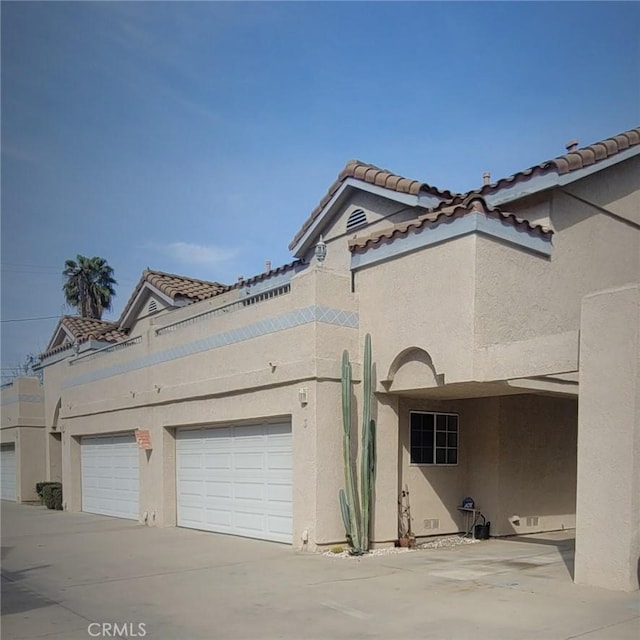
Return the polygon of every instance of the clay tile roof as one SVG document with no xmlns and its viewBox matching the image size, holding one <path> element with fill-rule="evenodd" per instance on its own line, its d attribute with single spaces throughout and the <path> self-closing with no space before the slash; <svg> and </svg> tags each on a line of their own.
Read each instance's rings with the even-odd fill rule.
<svg viewBox="0 0 640 640">
<path fill-rule="evenodd" d="M 201 280 L 159 271 L 145 269 L 139 281 L 121 313 L 120 324 L 126 317 L 145 283 L 150 284 L 169 297 L 185 299 L 190 303 L 201 301 L 230 290 L 232 287 L 215 282 Z"/>
<path fill-rule="evenodd" d="M 205 281 L 173 274 L 165 273 L 157 271 L 146 270 L 143 274 L 144 280 L 148 282 L 167 295 L 171 297 L 182 297 L 194 301 L 203 300 L 214 296 L 227 290 L 230 288 L 217 282 Z"/>
<path fill-rule="evenodd" d="M 448 191 L 442 191 L 425 183 L 399 176 L 388 170 L 356 160 L 349 160 L 327 192 L 317 205 L 289 245 L 291 251 L 314 222 L 321 212 L 338 190 L 344 181 L 351 177 L 370 184 L 401 193 L 416 195 L 423 193 L 431 194 L 446 200 L 450 199 L 455 195 Z"/>
<path fill-rule="evenodd" d="M 505 187 L 537 175 L 545 174 L 551 171 L 557 171 L 558 174 L 563 175 L 594 164 L 617 154 L 626 149 L 640 144 L 640 126 L 612 137 L 572 151 L 534 166 L 530 168 L 466 194 L 467 196 L 471 194 L 483 195 L 496 192 Z M 453 197 L 448 204 L 458 201 L 460 197 Z"/>
<path fill-rule="evenodd" d="M 72 335 L 76 343 L 82 343 L 92 339 L 102 342 L 118 342 L 127 339 L 127 334 L 119 329 L 117 323 L 89 318 L 85 318 L 77 316 L 63 316 L 60 321 L 58 326 L 64 326 Z M 68 342 L 47 350 L 40 355 L 40 359 L 66 350 L 72 346 Z"/>
<path fill-rule="evenodd" d="M 349 241 L 349 248 L 352 253 L 356 252 L 361 253 L 373 247 L 391 242 L 398 238 L 403 238 L 425 227 L 431 227 L 451 219 L 458 218 L 471 213 L 482 213 L 489 217 L 498 218 L 522 230 L 538 234 L 548 238 L 554 231 L 541 225 L 535 225 L 526 220 L 509 213 L 504 212 L 497 208 L 489 208 L 481 197 L 473 196 L 465 199 L 462 203 L 449 206 L 424 214 L 413 220 L 397 224 L 385 230 L 382 230 L 368 236 L 356 237 Z"/>
<path fill-rule="evenodd" d="M 243 279 L 233 285 L 233 289 L 239 287 L 257 283 L 267 279 L 273 276 L 282 274 L 295 269 L 295 268 L 304 264 L 303 260 L 297 259 L 282 266 L 276 267 L 247 279 Z"/>
</svg>

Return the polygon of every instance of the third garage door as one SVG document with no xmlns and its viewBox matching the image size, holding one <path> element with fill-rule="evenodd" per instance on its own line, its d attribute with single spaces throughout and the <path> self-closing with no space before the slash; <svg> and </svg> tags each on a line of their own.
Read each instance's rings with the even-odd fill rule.
<svg viewBox="0 0 640 640">
<path fill-rule="evenodd" d="M 1 474 L 0 483 L 1 499 L 15 501 L 16 499 L 16 469 L 15 444 L 3 444 L 0 448 L 0 470 Z"/>
<path fill-rule="evenodd" d="M 282 542 L 292 542 L 292 440 L 290 423 L 281 423 L 215 428 L 184 429 L 177 432 L 177 518 L 179 526 Z"/>
</svg>

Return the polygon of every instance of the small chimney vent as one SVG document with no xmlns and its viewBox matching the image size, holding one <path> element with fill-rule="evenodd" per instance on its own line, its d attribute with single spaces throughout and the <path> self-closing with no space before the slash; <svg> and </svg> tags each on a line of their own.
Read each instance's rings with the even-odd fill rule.
<svg viewBox="0 0 640 640">
<path fill-rule="evenodd" d="M 483 184 L 485 185 L 489 185 L 491 180 L 491 174 L 488 172 L 484 172 L 482 178 L 483 176 Z"/>
<path fill-rule="evenodd" d="M 265 272 L 270 272 L 271 270 L 271 262 L 270 260 L 266 260 L 265 265 Z"/>
<path fill-rule="evenodd" d="M 565 147 L 567 152 L 572 152 L 576 150 L 578 148 L 579 142 L 576 138 L 566 143 Z"/>
</svg>

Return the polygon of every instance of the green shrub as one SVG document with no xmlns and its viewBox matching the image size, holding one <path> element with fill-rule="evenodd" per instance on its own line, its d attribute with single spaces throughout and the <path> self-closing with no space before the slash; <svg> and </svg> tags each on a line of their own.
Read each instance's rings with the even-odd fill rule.
<svg viewBox="0 0 640 640">
<path fill-rule="evenodd" d="M 43 498 L 43 490 L 45 486 L 51 485 L 55 485 L 60 484 L 56 482 L 47 481 L 43 482 L 40 482 L 36 483 L 36 491 L 37 495 L 41 498 L 41 501 Z"/>
<path fill-rule="evenodd" d="M 58 510 L 62 510 L 62 487 L 61 483 L 55 482 L 46 483 L 42 490 L 42 499 L 45 506 L 49 509 Z"/>
<path fill-rule="evenodd" d="M 54 486 L 52 489 L 52 498 L 55 511 L 56 510 L 63 510 L 62 498 L 63 500 L 62 488 L 61 484 L 58 486 Z"/>
</svg>

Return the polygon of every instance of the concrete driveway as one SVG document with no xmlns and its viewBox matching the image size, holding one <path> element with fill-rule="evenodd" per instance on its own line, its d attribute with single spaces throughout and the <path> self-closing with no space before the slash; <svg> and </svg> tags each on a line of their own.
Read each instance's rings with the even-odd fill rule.
<svg viewBox="0 0 640 640">
<path fill-rule="evenodd" d="M 92 637 L 145 637 L 151 640 L 311 638 L 321 640 L 353 638 L 467 640 L 570 640 L 638 640 L 640 628 L 639 593 L 625 594 L 573 585 L 570 575 L 573 541 L 567 532 L 506 540 L 493 540 L 451 549 L 411 551 L 393 555 L 348 559 L 296 552 L 283 545 L 175 528 L 157 529 L 114 518 L 51 511 L 37 507 L 2 502 L 2 639 L 87 640 Z M 118 624 L 118 628 L 100 627 L 101 623 Z"/>
</svg>

